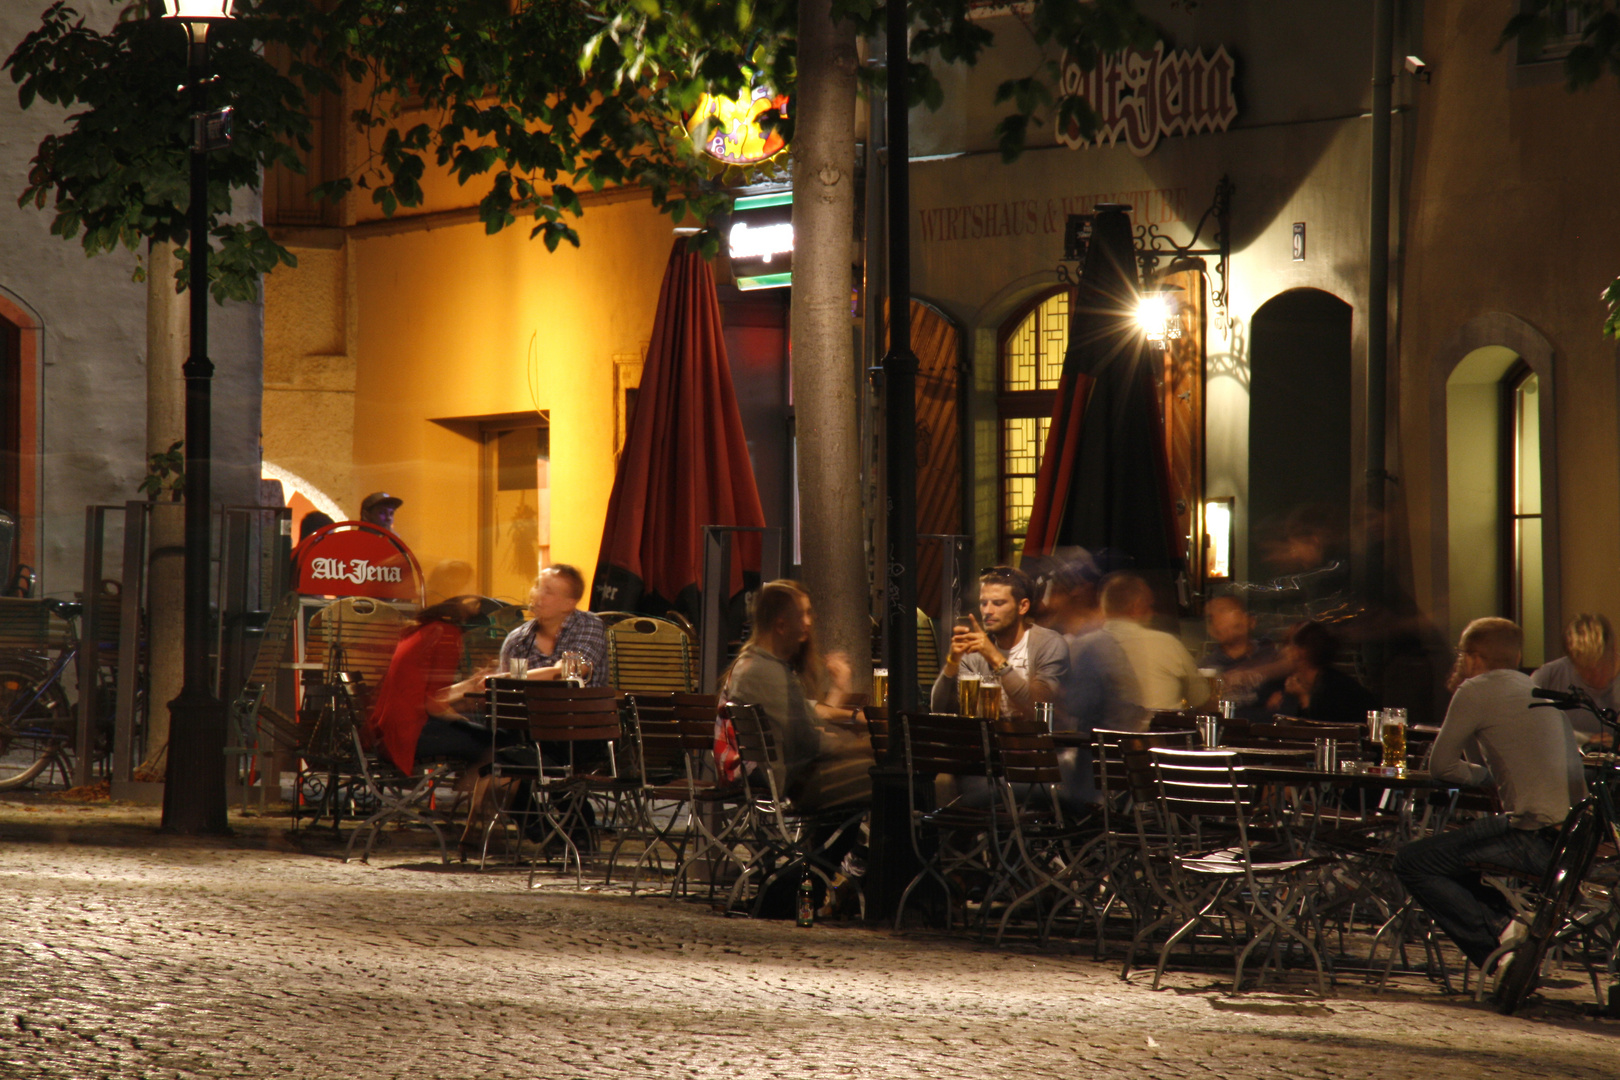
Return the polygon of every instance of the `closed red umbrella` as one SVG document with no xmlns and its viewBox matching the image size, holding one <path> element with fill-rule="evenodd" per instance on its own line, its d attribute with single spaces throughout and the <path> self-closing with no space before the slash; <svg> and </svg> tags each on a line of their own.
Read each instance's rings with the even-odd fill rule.
<svg viewBox="0 0 1620 1080">
<path fill-rule="evenodd" d="M 765 522 L 731 378 L 713 275 L 707 262 L 678 239 L 667 266 L 641 382 L 611 494 L 592 593 L 591 608 L 596 611 L 681 612 L 695 623 L 700 618 L 704 525 L 764 526 Z M 740 534 L 728 599 L 743 589 L 743 571 L 759 572 L 759 534 Z"/>
<path fill-rule="evenodd" d="M 1143 570 L 1167 570 L 1180 568 L 1161 412 L 1155 387 L 1151 352 L 1135 317 L 1138 293 L 1130 220 L 1124 208 L 1098 208 L 1070 322 L 1070 339 L 1054 407 L 1053 418 L 1039 472 L 1024 553 L 1025 558 L 1050 554 L 1057 547 L 1082 547 L 1094 553 L 1109 551 L 1119 563 Z"/>
</svg>

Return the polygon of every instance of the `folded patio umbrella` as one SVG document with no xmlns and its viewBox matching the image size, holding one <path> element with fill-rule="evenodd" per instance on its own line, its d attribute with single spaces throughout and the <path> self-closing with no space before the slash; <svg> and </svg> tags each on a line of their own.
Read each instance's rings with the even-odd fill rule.
<svg viewBox="0 0 1620 1080">
<path fill-rule="evenodd" d="M 1144 570 L 1179 569 L 1163 423 L 1152 368 L 1159 354 L 1150 349 L 1136 320 L 1138 289 L 1130 219 L 1125 209 L 1098 209 L 1070 320 L 1070 337 L 1036 489 L 1024 553 L 1025 558 L 1048 555 L 1056 548 L 1081 547 L 1094 553 L 1109 551 L 1115 565 Z"/>
<path fill-rule="evenodd" d="M 662 614 L 674 609 L 696 624 L 702 613 L 703 527 L 708 525 L 765 526 L 764 518 L 730 374 L 713 274 L 702 256 L 677 239 L 662 284 L 648 353 L 609 503 L 591 597 L 591 610 Z M 758 534 L 739 534 L 733 546 L 733 572 L 726 601 L 743 591 L 745 570 L 757 580 L 760 547 Z"/>
</svg>

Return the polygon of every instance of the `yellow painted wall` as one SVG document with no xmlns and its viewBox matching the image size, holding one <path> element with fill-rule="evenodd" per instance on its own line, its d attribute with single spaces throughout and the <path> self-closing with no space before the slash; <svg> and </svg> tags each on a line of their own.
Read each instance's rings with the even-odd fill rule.
<svg viewBox="0 0 1620 1080">
<path fill-rule="evenodd" d="M 432 422 L 436 418 L 472 417 L 537 409 L 549 412 L 551 428 L 552 561 L 576 563 L 589 579 L 595 566 L 614 469 L 613 356 L 641 352 L 650 336 L 659 285 L 673 241 L 670 224 L 643 198 L 591 205 L 578 225 L 583 246 L 550 253 L 520 225 L 490 238 L 475 224 L 350 239 L 357 317 L 353 500 L 380 488 L 405 499 L 395 525 L 429 571 L 441 559 L 478 559 L 479 454 L 477 441 Z"/>
<path fill-rule="evenodd" d="M 1600 335 L 1604 314 L 1599 291 L 1620 272 L 1620 203 L 1611 197 L 1614 176 L 1620 173 L 1620 147 L 1608 135 L 1620 110 L 1620 86 L 1611 74 L 1592 90 L 1571 94 L 1557 81 L 1531 86 L 1513 75 L 1511 49 L 1495 52 L 1497 37 L 1516 6 L 1511 0 L 1438 0 L 1425 8 L 1424 55 L 1436 74 L 1417 96 L 1418 135 L 1411 182 L 1400 341 L 1400 456 L 1392 461 L 1409 514 L 1414 589 L 1421 606 L 1440 611 L 1446 601 L 1438 582 L 1446 548 L 1432 526 L 1439 482 L 1428 452 L 1434 425 L 1444 423 L 1443 365 L 1456 361 L 1453 337 L 1472 320 L 1502 312 L 1523 320 L 1549 341 L 1554 351 L 1557 470 L 1560 492 L 1561 608 L 1566 617 L 1582 610 L 1620 615 L 1620 512 L 1615 345 Z"/>
</svg>

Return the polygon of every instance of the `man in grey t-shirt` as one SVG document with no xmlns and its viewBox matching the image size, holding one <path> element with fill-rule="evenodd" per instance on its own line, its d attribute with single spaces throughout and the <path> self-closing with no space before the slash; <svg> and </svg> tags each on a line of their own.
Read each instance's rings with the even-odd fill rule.
<svg viewBox="0 0 1620 1080">
<path fill-rule="evenodd" d="M 1572 731 L 1556 710 L 1532 707 L 1531 680 L 1518 670 L 1523 637 L 1517 625 L 1502 618 L 1475 619 L 1463 632 L 1452 684 L 1455 692 L 1429 761 L 1434 778 L 1472 787 L 1494 782 L 1506 813 L 1484 816 L 1458 829 L 1413 842 L 1400 850 L 1394 862 L 1395 873 L 1411 894 L 1474 964 L 1482 965 L 1504 938 L 1513 917 L 1508 901 L 1469 864 L 1485 863 L 1514 868 L 1533 878 L 1544 872 L 1560 827 L 1574 803 L 1586 796 L 1580 756 Z"/>
</svg>

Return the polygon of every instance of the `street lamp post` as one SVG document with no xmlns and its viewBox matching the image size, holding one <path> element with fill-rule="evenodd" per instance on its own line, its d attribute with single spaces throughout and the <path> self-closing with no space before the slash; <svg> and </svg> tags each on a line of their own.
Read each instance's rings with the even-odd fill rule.
<svg viewBox="0 0 1620 1080">
<path fill-rule="evenodd" d="M 210 148 L 210 121 L 207 97 L 207 35 L 212 24 L 230 19 L 234 0 L 165 0 L 164 16 L 183 23 L 189 40 L 188 78 L 192 126 L 188 233 L 190 249 L 189 285 L 190 349 L 185 365 L 184 594 L 183 684 L 180 693 L 170 704 L 170 738 L 162 818 L 163 829 L 188 834 L 228 832 L 224 776 L 226 706 L 213 690 L 209 661 L 211 517 L 211 381 L 214 367 L 208 357 L 208 152 Z"/>
</svg>

